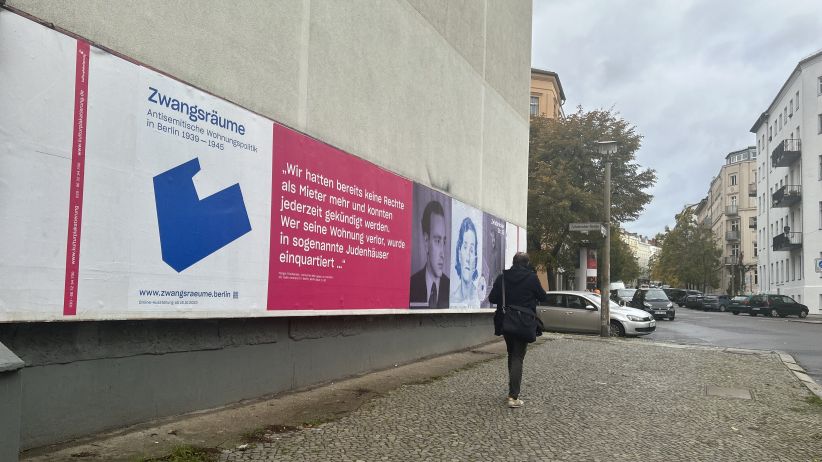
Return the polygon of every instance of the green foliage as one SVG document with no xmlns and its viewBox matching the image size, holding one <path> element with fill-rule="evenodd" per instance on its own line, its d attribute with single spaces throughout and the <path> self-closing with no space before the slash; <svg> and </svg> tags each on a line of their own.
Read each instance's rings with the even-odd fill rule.
<svg viewBox="0 0 822 462">
<path fill-rule="evenodd" d="M 676 224 L 673 230 L 666 228 L 665 232 L 658 241 L 661 245 L 660 251 L 651 260 L 651 271 L 652 279 L 658 280 L 676 287 L 689 287 L 698 288 L 704 291 L 709 287 L 715 287 L 719 284 L 718 270 L 721 266 L 721 249 L 716 242 L 710 229 L 699 226 L 695 222 L 693 212 L 686 210 L 676 216 Z"/>
<path fill-rule="evenodd" d="M 610 268 L 611 281 L 617 281 L 621 280 L 626 282 L 635 280 L 640 276 L 641 270 L 637 260 L 627 243 L 620 238 L 622 231 L 618 228 L 612 227 L 610 238 L 611 243 Z"/>
<path fill-rule="evenodd" d="M 635 156 L 642 139 L 633 126 L 609 110 L 596 110 L 585 113 L 580 106 L 575 112 L 561 119 L 531 118 L 530 139 L 528 213 L 528 246 L 532 262 L 552 275 L 559 268 L 572 269 L 577 265 L 577 249 L 567 232 L 569 222 L 603 222 L 604 158 L 598 153 L 595 142 L 601 140 L 615 140 L 619 146 L 617 152 L 611 156 L 612 199 L 611 218 L 613 225 L 636 219 L 653 197 L 645 191 L 656 182 L 656 173 L 650 169 L 643 169 L 636 163 Z"/>
</svg>

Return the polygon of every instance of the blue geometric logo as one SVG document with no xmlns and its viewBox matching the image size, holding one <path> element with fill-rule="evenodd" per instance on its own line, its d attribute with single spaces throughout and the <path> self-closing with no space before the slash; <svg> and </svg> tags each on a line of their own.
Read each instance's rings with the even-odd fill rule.
<svg viewBox="0 0 822 462">
<path fill-rule="evenodd" d="M 235 184 L 204 199 L 199 199 L 192 179 L 200 170 L 200 165 L 197 157 L 152 178 L 153 179 L 162 255 L 162 260 L 178 272 L 182 271 L 220 249 L 250 231 L 251 227 L 239 184 Z"/>
</svg>

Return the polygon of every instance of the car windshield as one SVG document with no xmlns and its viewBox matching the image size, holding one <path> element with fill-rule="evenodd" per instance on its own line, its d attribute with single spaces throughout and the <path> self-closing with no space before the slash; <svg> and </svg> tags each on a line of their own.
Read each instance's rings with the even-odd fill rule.
<svg viewBox="0 0 822 462">
<path fill-rule="evenodd" d="M 646 301 L 668 301 L 668 298 L 662 289 L 648 289 L 646 295 Z"/>
<path fill-rule="evenodd" d="M 746 301 L 748 298 L 748 296 L 739 296 L 735 297 L 731 300 L 738 302 L 742 301 Z"/>
</svg>

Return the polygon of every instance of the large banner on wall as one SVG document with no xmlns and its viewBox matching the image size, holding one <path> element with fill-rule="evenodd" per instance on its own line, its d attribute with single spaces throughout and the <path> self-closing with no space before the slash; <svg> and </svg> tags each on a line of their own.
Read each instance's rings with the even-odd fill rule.
<svg viewBox="0 0 822 462">
<path fill-rule="evenodd" d="M 524 250 L 524 230 L 464 203 L 146 67 L 118 57 L 9 12 L 0 10 L 0 157 L 0 311 L 0 322 L 17 321 L 188 318 L 472 311 L 490 307 L 487 297 L 491 284 L 516 250 Z"/>
</svg>

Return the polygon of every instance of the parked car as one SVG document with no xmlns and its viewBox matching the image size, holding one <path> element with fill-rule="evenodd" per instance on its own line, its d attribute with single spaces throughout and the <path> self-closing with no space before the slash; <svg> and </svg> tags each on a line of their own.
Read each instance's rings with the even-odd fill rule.
<svg viewBox="0 0 822 462">
<path fill-rule="evenodd" d="M 737 296 L 732 298 L 727 308 L 727 310 L 732 312 L 734 315 L 738 315 L 740 313 L 748 313 L 750 308 L 749 303 L 751 295 L 743 295 L 741 296 Z"/>
<path fill-rule="evenodd" d="M 611 300 L 622 306 L 627 305 L 631 300 L 633 296 L 637 289 L 615 289 L 610 291 L 610 296 Z"/>
<path fill-rule="evenodd" d="M 788 315 L 795 315 L 801 318 L 807 317 L 809 310 L 807 306 L 797 302 L 789 296 L 776 294 L 762 294 L 752 296 L 749 302 L 749 315 L 754 316 L 761 314 L 776 317 L 784 317 Z"/>
<path fill-rule="evenodd" d="M 690 293 L 685 297 L 684 304 L 687 308 L 697 309 L 701 309 L 702 307 L 703 294 L 699 292 Z"/>
<path fill-rule="evenodd" d="M 600 300 L 598 296 L 589 292 L 575 291 L 550 291 L 546 302 L 541 302 L 537 308 L 538 315 L 547 330 L 565 332 L 599 333 L 601 324 L 600 313 Z M 656 321 L 645 311 L 620 306 L 612 301 L 609 303 L 610 331 L 611 336 L 636 336 L 649 334 L 656 329 Z"/>
<path fill-rule="evenodd" d="M 730 303 L 730 297 L 726 295 L 705 295 L 702 300 L 702 304 L 701 308 L 706 311 L 710 311 L 714 310 L 716 311 L 725 312 L 727 308 Z"/>
<path fill-rule="evenodd" d="M 671 301 L 675 303 L 680 299 L 687 295 L 687 291 L 685 289 L 677 288 L 663 288 L 663 290 Z M 679 305 L 680 307 L 683 305 Z"/>
<path fill-rule="evenodd" d="M 644 289 L 640 288 L 635 292 L 629 305 L 634 308 L 641 309 L 650 313 L 656 318 L 667 318 L 672 321 L 675 319 L 675 309 L 672 303 L 662 289 L 654 288 L 650 288 Z"/>
</svg>

